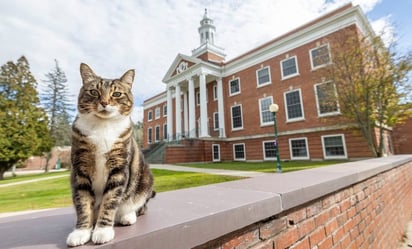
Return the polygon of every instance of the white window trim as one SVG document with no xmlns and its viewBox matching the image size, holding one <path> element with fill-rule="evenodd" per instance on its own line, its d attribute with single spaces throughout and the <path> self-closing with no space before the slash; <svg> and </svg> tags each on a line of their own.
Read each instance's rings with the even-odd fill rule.
<svg viewBox="0 0 412 249">
<path fill-rule="evenodd" d="M 159 119 L 161 116 L 161 111 L 160 107 L 156 107 L 155 110 L 155 120 Z"/>
<path fill-rule="evenodd" d="M 162 129 L 163 127 L 163 137 L 162 135 L 163 140 L 167 140 L 167 135 L 168 137 L 167 130 L 167 123 L 164 123 Z"/>
<path fill-rule="evenodd" d="M 164 104 L 162 108 L 163 108 L 163 117 L 167 117 L 167 104 Z M 165 111 L 166 109 L 166 113 Z"/>
<path fill-rule="evenodd" d="M 152 144 L 153 142 L 153 128 L 151 127 L 150 126 L 147 130 L 147 142 L 148 144 Z M 151 132 L 148 131 L 151 130 Z M 152 134 L 151 135 L 151 136 L 148 135 Z M 151 142 L 150 140 L 151 138 Z"/>
<path fill-rule="evenodd" d="M 291 78 L 292 78 L 299 75 L 299 69 L 297 56 L 292 56 L 287 58 L 286 58 L 280 61 L 281 75 L 281 79 L 284 80 Z M 283 75 L 283 66 L 282 62 L 293 58 L 295 58 L 296 68 L 296 72 L 297 73 L 286 76 Z"/>
<path fill-rule="evenodd" d="M 344 134 L 332 134 L 330 135 L 325 135 L 321 136 L 322 147 L 324 158 L 325 159 L 347 159 L 347 150 L 346 145 L 345 138 Z M 324 138 L 329 137 L 336 137 L 338 136 L 342 137 L 342 141 L 345 155 L 341 156 L 327 156 L 326 153 L 324 141 Z"/>
<path fill-rule="evenodd" d="M 276 141 L 274 140 L 270 140 L 266 141 L 262 141 L 262 148 L 263 156 L 264 160 L 275 160 L 277 159 L 276 155 L 275 157 L 266 157 L 265 148 L 265 143 L 272 143 L 272 144 Z"/>
<path fill-rule="evenodd" d="M 213 125 L 214 131 L 218 131 L 219 129 L 219 127 L 215 127 L 216 121 L 216 114 L 219 118 L 218 114 L 219 116 L 218 112 L 214 112 L 213 115 Z"/>
<path fill-rule="evenodd" d="M 200 91 L 196 91 L 195 93 L 196 103 L 197 106 L 200 106 Z"/>
<path fill-rule="evenodd" d="M 311 66 L 311 70 L 313 71 L 331 64 L 332 62 L 332 58 L 331 56 L 329 43 L 327 43 L 316 47 L 309 50 L 310 62 Z M 320 48 L 326 46 L 327 46 L 328 50 L 329 56 L 330 61 L 328 63 L 322 64 L 318 66 L 314 66 L 313 64 L 312 51 Z"/>
<path fill-rule="evenodd" d="M 217 91 L 217 84 L 214 84 L 213 87 L 213 100 L 216 101 L 218 100 Z"/>
<path fill-rule="evenodd" d="M 149 122 L 152 121 L 153 121 L 153 112 L 154 111 L 150 110 L 148 112 L 148 117 L 147 117 Z"/>
<path fill-rule="evenodd" d="M 260 123 L 261 128 L 262 127 L 265 126 L 269 126 L 274 124 L 273 121 L 267 122 L 263 122 L 262 112 L 261 105 L 261 101 L 262 101 L 269 98 L 271 99 L 271 103 L 273 104 L 273 96 L 267 96 L 269 97 L 260 98 L 258 102 L 259 106 Z"/>
<path fill-rule="evenodd" d="M 155 133 L 154 131 L 154 139 L 155 143 L 159 142 L 161 139 L 160 125 L 156 125 L 154 129 Z M 159 130 L 158 137 L 159 138 L 158 140 L 156 136 L 156 132 L 157 128 Z"/>
<path fill-rule="evenodd" d="M 316 104 L 318 117 L 323 117 L 340 115 L 341 114 L 340 107 L 338 99 L 337 91 L 336 86 L 336 84 L 331 81 L 326 81 L 328 82 L 319 83 L 314 85 L 315 96 L 316 100 Z M 326 84 L 328 83 L 332 83 L 334 88 L 334 92 L 337 99 L 336 98 L 337 106 L 338 110 L 334 112 L 324 113 L 320 113 L 320 109 L 318 95 L 317 86 L 319 85 Z"/>
<path fill-rule="evenodd" d="M 245 143 L 235 143 L 237 144 L 233 144 L 233 160 L 236 161 L 245 161 L 246 159 L 246 150 Z M 235 146 L 237 145 L 243 145 L 244 154 L 244 158 L 242 159 L 238 159 L 234 156 L 236 156 L 235 151 Z"/>
<path fill-rule="evenodd" d="M 260 69 L 256 70 L 256 76 L 257 88 L 264 87 L 262 86 L 270 85 L 272 83 L 271 78 L 270 66 L 265 66 L 267 67 L 258 68 Z M 261 84 L 259 84 L 259 79 L 258 72 L 262 70 L 265 70 L 263 69 L 268 69 L 268 71 L 269 81 Z"/>
<path fill-rule="evenodd" d="M 310 159 L 309 149 L 309 145 L 307 139 L 307 137 L 301 137 L 297 138 L 290 138 L 289 140 L 289 144 L 290 158 L 293 160 L 306 160 Z M 292 145 L 292 141 L 294 141 L 295 140 L 305 140 L 307 156 L 305 157 L 294 157 L 293 154 Z"/>
<path fill-rule="evenodd" d="M 293 122 L 305 120 L 305 116 L 304 109 L 303 101 L 300 87 L 299 89 L 294 89 L 290 91 L 284 92 L 284 102 L 285 106 L 286 122 Z M 288 114 L 288 110 L 286 94 L 294 92 L 297 91 L 299 92 L 300 102 L 302 113 L 302 117 L 294 118 L 289 118 Z"/>
<path fill-rule="evenodd" d="M 240 77 L 236 77 L 238 78 L 234 78 L 228 81 L 229 96 L 233 96 L 238 95 L 241 93 L 241 86 Z M 231 93 L 231 82 L 236 80 L 237 80 L 238 80 L 239 87 L 239 91 L 234 93 Z"/>
<path fill-rule="evenodd" d="M 241 104 L 239 104 L 231 106 L 230 110 L 231 112 L 231 125 L 232 131 L 242 130 L 243 128 L 243 109 Z M 240 106 L 241 111 L 241 115 L 242 119 L 241 118 L 242 123 L 241 127 L 234 128 L 233 117 L 233 107 L 238 107 L 236 106 Z"/>
<path fill-rule="evenodd" d="M 220 145 L 218 144 L 212 144 L 212 161 L 215 162 L 220 162 L 221 160 Z M 217 159 L 214 158 L 214 147 L 217 146 L 218 148 L 218 154 L 219 158 Z"/>
</svg>

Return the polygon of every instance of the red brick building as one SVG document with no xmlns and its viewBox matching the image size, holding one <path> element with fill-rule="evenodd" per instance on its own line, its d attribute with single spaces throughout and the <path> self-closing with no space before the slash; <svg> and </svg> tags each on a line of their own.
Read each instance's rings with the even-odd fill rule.
<svg viewBox="0 0 412 249">
<path fill-rule="evenodd" d="M 226 61 L 223 49 L 215 45 L 215 27 L 206 12 L 199 26 L 200 47 L 192 51 L 192 56 L 178 54 L 163 79 L 166 86 L 166 91 L 144 101 L 144 147 L 164 141 L 174 142 L 163 146 L 164 162 L 215 161 L 245 160 L 249 161 L 276 160 L 276 147 L 275 143 L 273 115 L 269 110 L 269 106 L 275 102 L 280 108 L 276 115 L 280 156 L 281 160 L 318 159 L 350 159 L 372 157 L 371 153 L 359 130 L 349 128 L 349 123 L 341 122 L 339 105 L 324 105 L 322 97 L 326 91 L 336 91 L 334 82 L 316 80 L 314 76 L 317 70 L 332 62 L 330 45 L 327 39 L 346 29 L 353 29 L 362 34 L 373 32 L 366 18 L 359 7 L 348 4 L 233 59 Z"/>
</svg>

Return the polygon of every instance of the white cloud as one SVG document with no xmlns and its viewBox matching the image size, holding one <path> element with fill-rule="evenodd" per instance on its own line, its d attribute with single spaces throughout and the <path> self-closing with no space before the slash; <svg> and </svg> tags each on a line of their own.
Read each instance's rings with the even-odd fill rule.
<svg viewBox="0 0 412 249">
<path fill-rule="evenodd" d="M 349 1 L 327 0 L 295 0 L 281 1 L 265 0 L 195 1 L 187 0 L 173 1 L 159 0 L 85 1 L 75 0 L 71 1 L 61 0 L 16 0 L 12 1 L 0 1 L 0 56 L 0 65 L 10 60 L 16 61 L 23 54 L 29 59 L 32 71 L 39 82 L 45 79 L 44 75 L 54 67 L 54 59 L 58 60 L 61 67 L 67 75 L 70 92 L 76 96 L 80 87 L 79 62 L 88 63 L 96 73 L 106 78 L 119 77 L 127 70 L 133 67 L 136 71 L 134 90 L 136 110 L 133 115 L 140 121 L 142 117 L 141 106 L 144 100 L 164 90 L 165 86 L 161 81 L 168 68 L 178 53 L 190 55 L 192 50 L 199 46 L 199 40 L 197 29 L 204 12 L 204 8 L 208 8 L 209 15 L 214 21 L 217 31 L 216 44 L 224 48 L 229 60 L 249 50 L 317 17 L 325 12 L 340 6 Z M 353 2 L 360 5 L 365 12 L 371 11 L 380 0 L 359 0 Z"/>
</svg>

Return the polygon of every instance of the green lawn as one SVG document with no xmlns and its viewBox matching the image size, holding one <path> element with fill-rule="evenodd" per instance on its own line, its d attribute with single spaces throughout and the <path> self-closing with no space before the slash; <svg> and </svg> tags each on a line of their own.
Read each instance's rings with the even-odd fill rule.
<svg viewBox="0 0 412 249">
<path fill-rule="evenodd" d="M 197 163 L 179 164 L 183 166 L 193 167 L 200 168 L 223 169 L 228 170 L 255 171 L 268 173 L 276 171 L 276 162 L 219 162 L 215 163 Z M 306 169 L 319 167 L 326 166 L 334 164 L 348 162 L 347 160 L 328 160 L 326 161 L 290 161 L 280 162 L 283 172 L 287 172 Z"/>
<path fill-rule="evenodd" d="M 35 182 L 0 188 L 0 212 L 8 212 L 35 209 L 43 209 L 48 208 L 63 207 L 72 205 L 68 172 L 57 174 L 67 174 L 67 177 L 63 177 L 59 178 Z M 209 184 L 240 179 L 239 177 L 225 176 L 186 172 L 179 172 L 164 170 L 152 169 L 155 179 L 155 185 L 154 187 L 157 192 L 161 192 Z M 51 176 L 51 173 L 27 177 L 19 176 L 12 181 L 22 181 L 30 179 L 47 177 Z"/>
<path fill-rule="evenodd" d="M 46 173 L 26 174 L 21 174 L 18 172 L 16 172 L 17 177 L 13 177 L 11 176 L 5 177 L 5 179 L 0 181 L 0 185 L 16 182 L 30 180 L 34 179 L 47 177 L 64 175 L 68 175 L 70 173 L 67 171 L 64 171 L 60 172 L 50 172 Z"/>
</svg>

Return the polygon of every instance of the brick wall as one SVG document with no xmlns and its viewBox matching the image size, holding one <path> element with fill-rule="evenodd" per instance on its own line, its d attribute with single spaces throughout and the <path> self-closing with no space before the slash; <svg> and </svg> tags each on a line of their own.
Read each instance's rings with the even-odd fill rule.
<svg viewBox="0 0 412 249">
<path fill-rule="evenodd" d="M 395 126 L 393 130 L 393 142 L 395 154 L 412 154 L 412 132 L 411 134 L 412 128 L 412 118 L 409 118 L 405 123 L 401 124 Z"/>
<path fill-rule="evenodd" d="M 407 222 L 411 219 L 412 209 L 412 161 L 404 165 L 382 173 L 318 199 L 292 209 L 219 238 L 197 247 L 195 249 L 227 249 L 231 248 L 242 249 L 281 249 L 285 248 L 296 249 L 309 249 L 313 248 L 322 249 L 370 248 L 379 249 L 397 248 L 404 234 Z"/>
</svg>

